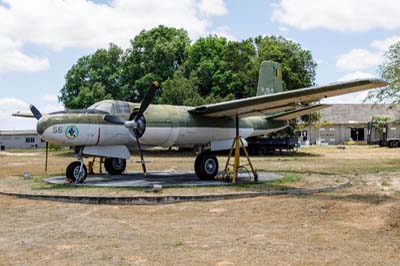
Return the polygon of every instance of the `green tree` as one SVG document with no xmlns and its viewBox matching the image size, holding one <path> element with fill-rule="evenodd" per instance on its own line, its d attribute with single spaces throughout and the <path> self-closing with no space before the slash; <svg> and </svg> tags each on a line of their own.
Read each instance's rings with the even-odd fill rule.
<svg viewBox="0 0 400 266">
<path fill-rule="evenodd" d="M 223 72 L 224 76 L 221 83 L 227 87 L 227 92 L 235 95 L 236 98 L 242 98 L 250 96 L 254 96 L 257 86 L 259 66 L 254 67 L 256 59 L 256 49 L 251 38 L 240 42 L 232 41 L 228 42 L 224 50 L 223 57 L 224 64 L 223 67 Z M 225 95 L 220 93 L 219 95 Z"/>
<path fill-rule="evenodd" d="M 383 102 L 392 104 L 392 105 L 400 103 L 400 42 L 399 42 L 389 47 L 389 50 L 385 54 L 385 58 L 383 63 L 379 67 L 379 73 L 382 78 L 390 84 L 386 87 L 380 88 L 369 92 L 368 96 L 366 100 L 373 100 L 376 102 Z"/>
<path fill-rule="evenodd" d="M 94 54 L 80 58 L 67 73 L 65 77 L 66 81 L 59 98 L 67 108 L 83 108 L 103 99 L 116 99 L 137 102 L 141 100 L 153 81 L 158 80 L 162 87 L 154 102 L 169 104 L 200 105 L 239 98 L 254 96 L 256 92 L 260 63 L 264 60 L 273 60 L 282 64 L 284 81 L 287 89 L 306 87 L 314 84 L 315 72 L 316 65 L 312 58 L 310 51 L 303 50 L 300 45 L 280 37 L 271 36 L 251 38 L 243 41 L 229 41 L 225 38 L 212 35 L 200 38 L 192 44 L 186 30 L 159 26 L 148 31 L 144 30 L 133 39 L 129 48 L 124 51 L 112 43 L 108 49 L 99 49 Z"/>
<path fill-rule="evenodd" d="M 61 95 L 58 99 L 68 108 L 73 109 L 87 107 L 97 101 L 105 99 L 118 99 L 124 96 L 120 93 L 121 81 L 120 77 L 122 69 L 121 58 L 124 50 L 111 43 L 108 49 L 99 49 L 93 55 L 81 57 L 78 61 L 67 73 L 65 77 L 66 82 L 61 91 Z"/>
<path fill-rule="evenodd" d="M 382 133 L 386 123 L 388 123 L 390 120 L 391 119 L 390 116 L 380 115 L 374 115 L 372 118 L 372 127 L 379 132 Z"/>
<path fill-rule="evenodd" d="M 190 78 L 194 85 L 197 89 L 201 96 L 205 96 L 211 93 L 220 91 L 219 87 L 221 82 L 218 78 L 218 72 L 222 71 L 223 63 L 222 55 L 227 42 L 226 38 L 210 35 L 210 36 L 198 39 L 189 49 L 188 53 L 188 57 L 184 67 L 186 76 Z"/>
<path fill-rule="evenodd" d="M 177 71 L 172 79 L 167 80 L 162 83 L 162 87 L 163 93 L 158 102 L 164 104 L 181 105 L 193 105 L 193 103 L 201 102 L 201 97 L 195 88 L 190 80 L 184 77 L 183 73 L 181 71 Z"/>
<path fill-rule="evenodd" d="M 127 49 L 124 57 L 122 79 L 123 86 L 122 90 L 125 96 L 124 100 L 136 101 L 140 101 L 151 84 L 153 80 L 157 80 L 161 83 L 166 80 L 172 78 L 176 70 L 182 65 L 186 58 L 187 49 L 190 45 L 190 40 L 186 30 L 167 27 L 161 25 L 148 31 L 144 30 L 131 41 L 131 47 Z"/>
<path fill-rule="evenodd" d="M 313 60 L 311 52 L 307 50 L 303 50 L 299 44 L 279 36 L 267 36 L 263 37 L 259 36 L 255 38 L 256 49 L 258 52 L 258 58 L 255 67 L 258 67 L 263 60 L 270 60 L 278 62 L 282 65 L 282 76 L 285 88 L 290 90 L 308 87 L 314 85 L 317 63 Z"/>
</svg>

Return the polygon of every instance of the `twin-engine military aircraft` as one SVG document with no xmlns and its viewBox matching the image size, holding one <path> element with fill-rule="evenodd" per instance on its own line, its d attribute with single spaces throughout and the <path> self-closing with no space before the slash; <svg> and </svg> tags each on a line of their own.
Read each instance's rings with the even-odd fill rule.
<svg viewBox="0 0 400 266">
<path fill-rule="evenodd" d="M 300 89 L 284 92 L 280 64 L 268 61 L 261 64 L 257 91 L 257 96 L 253 97 L 194 107 L 150 104 L 158 88 L 158 83 L 154 82 L 141 103 L 134 103 L 122 101 L 108 100 L 98 102 L 86 109 L 60 111 L 42 115 L 34 106 L 30 106 L 32 114 L 13 114 L 16 116 L 33 117 L 37 119 L 37 132 L 46 142 L 64 146 L 73 146 L 79 161 L 72 162 L 66 169 L 66 177 L 75 182 L 83 182 L 88 174 L 83 158 L 92 156 L 105 158 L 105 170 L 112 175 L 122 174 L 126 167 L 126 160 L 130 158 L 133 147 L 139 149 L 143 171 L 146 175 L 146 168 L 141 145 L 170 147 L 171 146 L 198 146 L 202 151 L 196 157 L 194 168 L 199 179 L 212 179 L 218 174 L 218 160 L 212 152 L 218 150 L 227 150 L 231 147 L 232 141 L 236 134 L 236 121 L 238 121 L 239 135 L 244 138 L 267 134 L 281 130 L 288 126 L 288 120 L 319 110 L 328 106 L 321 104 L 310 104 L 325 98 L 385 86 L 386 82 L 376 79 L 368 79 Z"/>
</svg>

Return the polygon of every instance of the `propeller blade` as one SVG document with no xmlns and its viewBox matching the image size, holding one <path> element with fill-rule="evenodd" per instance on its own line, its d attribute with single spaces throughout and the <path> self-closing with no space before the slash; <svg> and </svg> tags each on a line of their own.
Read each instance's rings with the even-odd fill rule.
<svg viewBox="0 0 400 266">
<path fill-rule="evenodd" d="M 154 81 L 151 87 L 143 99 L 138 112 L 134 120 L 136 121 L 137 119 L 141 117 L 148 107 L 152 101 L 155 95 L 157 90 L 159 87 L 159 85 L 157 81 Z"/>
<path fill-rule="evenodd" d="M 47 175 L 48 163 L 48 152 L 49 144 L 50 143 L 46 142 L 46 152 L 45 167 L 45 172 Z"/>
<path fill-rule="evenodd" d="M 125 120 L 117 116 L 111 115 L 104 115 L 104 118 L 103 119 L 108 122 L 113 124 L 124 125 L 125 121 Z"/>
<path fill-rule="evenodd" d="M 143 151 L 142 151 L 139 139 L 137 136 L 136 130 L 134 131 L 135 133 L 135 135 L 137 142 L 140 154 L 141 159 L 141 163 L 144 175 L 146 176 L 147 174 L 147 172 L 145 163 L 143 155 Z"/>
<path fill-rule="evenodd" d="M 30 105 L 30 109 L 34 117 L 38 120 L 42 117 L 42 115 L 38 109 L 33 105 Z"/>
</svg>

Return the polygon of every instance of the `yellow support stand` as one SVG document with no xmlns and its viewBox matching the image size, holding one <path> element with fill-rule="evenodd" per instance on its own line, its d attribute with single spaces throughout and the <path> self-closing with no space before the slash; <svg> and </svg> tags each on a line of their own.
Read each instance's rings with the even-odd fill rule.
<svg viewBox="0 0 400 266">
<path fill-rule="evenodd" d="M 240 165 L 240 152 L 242 146 L 245 155 L 248 162 L 248 167 L 249 165 L 252 173 L 253 173 L 254 181 L 258 181 L 258 175 L 252 164 L 250 159 L 246 148 L 239 134 L 239 122 L 238 115 L 236 115 L 236 135 L 233 141 L 224 170 L 225 171 L 225 175 L 226 177 L 230 177 L 232 181 L 232 183 L 236 183 L 238 174 L 239 168 L 244 168 L 244 166 Z M 234 158 L 233 171 L 232 176 L 230 176 L 229 165 L 230 160 L 233 152 L 235 153 Z"/>
</svg>

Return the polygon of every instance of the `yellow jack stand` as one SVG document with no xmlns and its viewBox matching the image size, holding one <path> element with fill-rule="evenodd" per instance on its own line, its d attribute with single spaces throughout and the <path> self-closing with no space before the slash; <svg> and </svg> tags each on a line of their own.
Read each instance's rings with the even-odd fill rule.
<svg viewBox="0 0 400 266">
<path fill-rule="evenodd" d="M 238 182 L 237 181 L 238 172 L 239 168 L 245 168 L 245 166 L 250 166 L 250 168 L 254 178 L 254 181 L 258 182 L 258 175 L 252 164 L 250 159 L 246 148 L 239 134 L 239 122 L 238 115 L 236 115 L 236 135 L 233 141 L 224 170 L 225 174 L 225 177 L 227 177 L 231 179 L 233 184 L 234 183 Z M 240 152 L 242 146 L 243 150 L 248 162 L 248 165 L 240 165 Z M 233 152 L 235 152 L 233 168 L 233 172 L 229 172 L 229 163 L 232 156 Z"/>
</svg>

